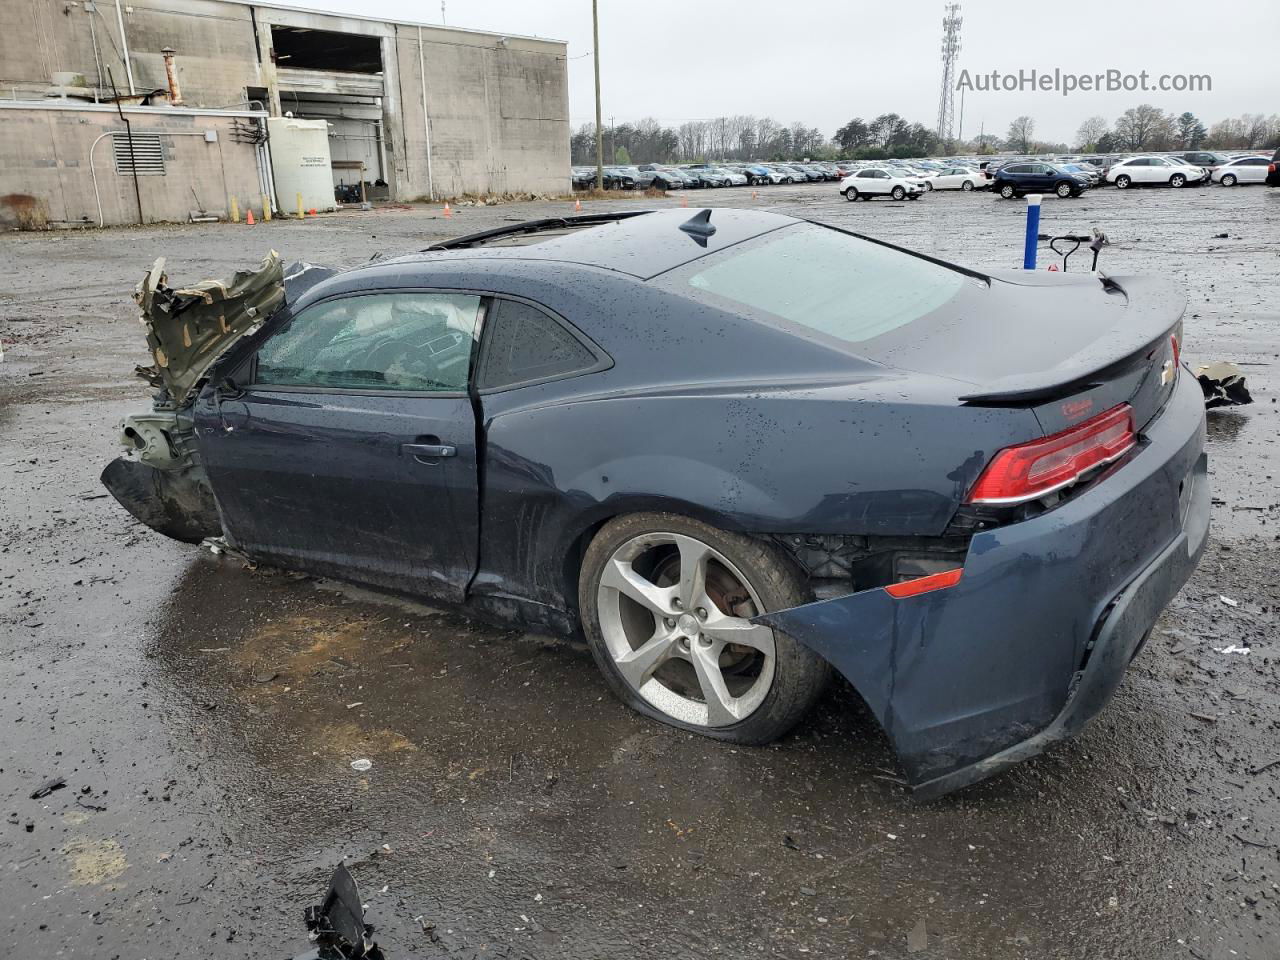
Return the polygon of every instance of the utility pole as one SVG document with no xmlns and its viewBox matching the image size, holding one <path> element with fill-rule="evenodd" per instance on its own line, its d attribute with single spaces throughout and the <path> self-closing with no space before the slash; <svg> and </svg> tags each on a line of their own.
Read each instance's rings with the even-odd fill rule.
<svg viewBox="0 0 1280 960">
<path fill-rule="evenodd" d="M 599 44 L 598 0 L 592 0 L 593 28 L 593 49 L 595 84 L 595 126 L 596 148 L 596 190 L 603 190 L 603 147 Z"/>
</svg>

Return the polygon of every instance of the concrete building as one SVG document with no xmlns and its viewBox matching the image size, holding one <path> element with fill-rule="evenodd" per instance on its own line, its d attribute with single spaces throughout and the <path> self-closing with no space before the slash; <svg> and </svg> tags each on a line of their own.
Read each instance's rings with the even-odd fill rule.
<svg viewBox="0 0 1280 960">
<path fill-rule="evenodd" d="M 327 120 L 334 184 L 367 181 L 367 190 L 399 200 L 504 192 L 562 193 L 569 190 L 569 131 L 565 43 L 556 41 L 324 13 L 236 0 L 0 0 L 6 26 L 0 40 L 0 223 L 116 223 L 185 219 L 191 210 L 226 216 L 233 196 L 242 208 L 268 195 L 289 212 L 292 198 L 274 196 L 264 118 L 284 115 Z M 112 81 L 122 100 L 113 103 Z"/>
</svg>

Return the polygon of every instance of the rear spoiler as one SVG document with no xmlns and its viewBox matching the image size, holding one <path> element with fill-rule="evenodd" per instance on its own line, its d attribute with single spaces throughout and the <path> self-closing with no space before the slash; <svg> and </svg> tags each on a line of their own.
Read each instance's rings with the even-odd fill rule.
<svg viewBox="0 0 1280 960">
<path fill-rule="evenodd" d="M 1092 380 L 1116 364 L 1161 342 L 1181 320 L 1186 308 L 1186 298 L 1176 284 L 1164 278 L 1148 276 L 1100 277 L 1095 278 L 1109 295 L 1126 297 L 1126 307 L 1122 323 L 1081 351 L 1048 370 L 1008 376 L 984 385 L 979 391 L 963 395 L 959 400 L 974 405 L 993 405 L 1050 399 L 1089 388 Z M 1053 283 L 1040 275 L 1030 275 L 1021 281 L 1015 277 L 999 276 L 1000 280 L 1031 285 Z"/>
</svg>

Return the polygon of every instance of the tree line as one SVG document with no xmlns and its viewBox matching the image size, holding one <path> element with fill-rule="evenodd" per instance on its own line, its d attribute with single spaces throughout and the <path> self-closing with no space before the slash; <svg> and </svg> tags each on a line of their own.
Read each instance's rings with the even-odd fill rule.
<svg viewBox="0 0 1280 960">
<path fill-rule="evenodd" d="M 1193 149 L 1248 149 L 1280 146 L 1280 116 L 1256 114 L 1224 119 L 1208 127 L 1189 111 L 1176 116 L 1147 104 L 1128 109 L 1112 123 L 1097 115 L 1081 123 L 1074 145 L 1036 140 L 1034 118 L 1023 115 L 1012 120 L 1004 138 L 985 133 L 968 140 L 942 141 L 933 129 L 890 112 L 869 120 L 856 116 L 827 138 L 821 130 L 798 121 L 785 125 L 771 118 L 739 115 L 687 121 L 674 127 L 651 118 L 602 126 L 604 154 L 606 164 L 698 162 L 708 160 L 876 159 L 921 157 L 945 154 L 990 154 L 1006 151 L 1029 154 L 1080 151 L 1106 153 L 1123 151 Z M 595 124 L 586 122 L 571 135 L 572 164 L 593 165 L 596 157 Z"/>
<path fill-rule="evenodd" d="M 1175 116 L 1147 103 L 1127 110 L 1111 124 L 1102 116 L 1089 117 L 1079 126 L 1076 138 L 1079 149 L 1103 153 L 1122 151 L 1166 151 L 1184 149 L 1237 150 L 1280 147 L 1280 115 L 1244 114 L 1236 118 L 1226 118 L 1208 127 L 1189 110 Z"/>
</svg>

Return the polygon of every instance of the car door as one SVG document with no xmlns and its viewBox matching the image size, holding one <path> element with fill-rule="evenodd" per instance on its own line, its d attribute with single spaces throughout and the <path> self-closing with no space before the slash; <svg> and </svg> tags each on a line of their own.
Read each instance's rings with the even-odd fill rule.
<svg viewBox="0 0 1280 960">
<path fill-rule="evenodd" d="M 475 570 L 479 519 L 476 425 L 469 380 L 483 300 L 474 294 L 396 290 L 333 297 L 308 306 L 271 333 L 245 365 L 244 387 L 205 390 L 194 411 L 201 452 L 229 539 L 253 556 L 323 574 L 334 574 L 416 594 L 460 601 Z"/>
<path fill-rule="evenodd" d="M 1236 172 L 1237 167 L 1240 182 L 1253 183 L 1261 183 L 1265 182 L 1270 161 L 1261 157 L 1253 157 L 1241 161 L 1233 166 L 1232 171 Z"/>
<path fill-rule="evenodd" d="M 875 194 L 883 192 L 883 187 L 879 181 L 879 177 L 884 176 L 881 172 L 875 169 L 865 169 L 856 173 L 856 187 L 860 193 Z"/>
<path fill-rule="evenodd" d="M 1032 187 L 1037 191 L 1048 192 L 1053 188 L 1054 183 L 1058 178 L 1055 168 L 1045 163 L 1036 163 L 1031 165 L 1032 173 L 1030 178 Z"/>
<path fill-rule="evenodd" d="M 1149 157 L 1147 158 L 1140 158 L 1134 162 L 1136 169 L 1135 181 L 1143 183 L 1152 183 L 1166 179 L 1168 174 L 1165 164 L 1157 158 Z"/>
</svg>

